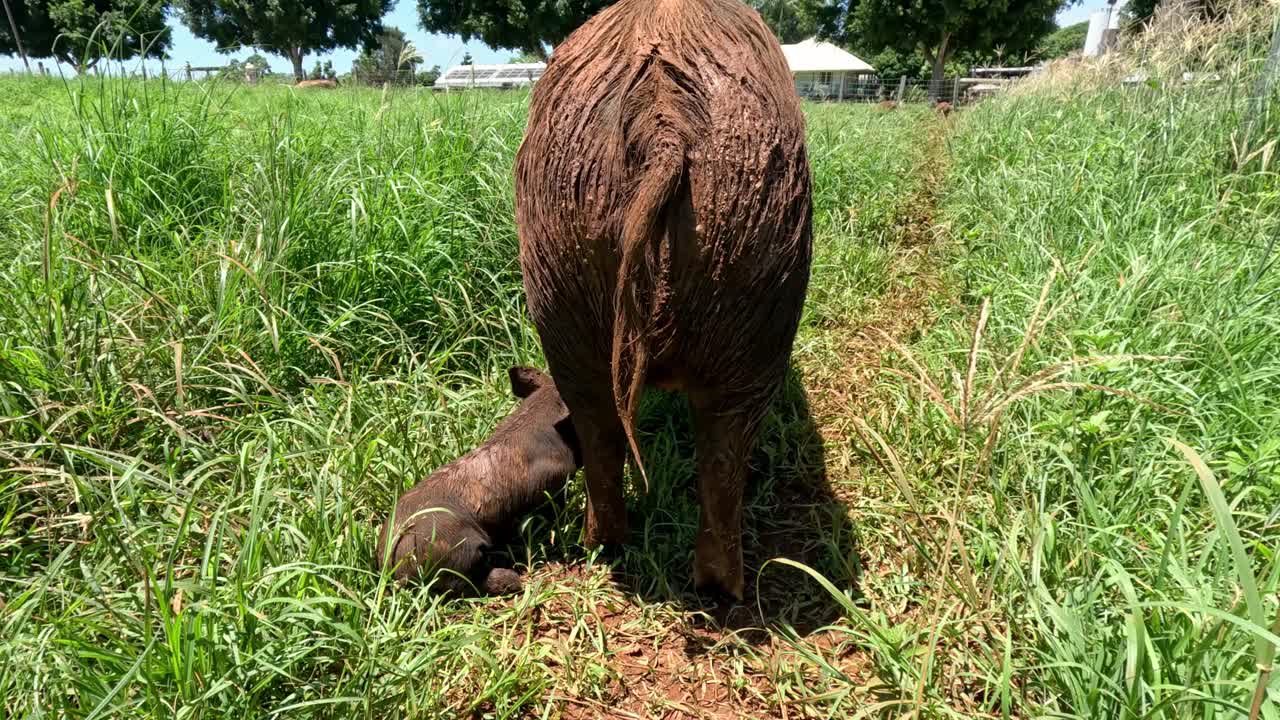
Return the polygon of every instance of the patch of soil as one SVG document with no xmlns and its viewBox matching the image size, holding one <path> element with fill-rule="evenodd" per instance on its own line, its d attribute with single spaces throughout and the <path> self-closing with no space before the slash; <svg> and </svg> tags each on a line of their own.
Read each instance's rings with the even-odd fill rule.
<svg viewBox="0 0 1280 720">
<path fill-rule="evenodd" d="M 588 607 L 572 604 L 576 595 L 566 594 L 537 606 L 533 635 L 527 641 L 557 644 L 580 617 L 588 616 L 593 635 L 603 638 L 603 645 L 579 660 L 606 668 L 607 680 L 601 684 L 588 684 L 573 676 L 583 668 L 567 663 L 556 667 L 566 674 L 549 698 L 565 719 L 582 720 L 593 718 L 684 720 L 803 717 L 803 713 L 788 714 L 778 680 L 794 687 L 796 653 L 785 641 L 765 632 L 754 644 L 745 642 L 738 631 L 722 628 L 702 614 L 671 612 L 636 604 L 607 581 L 607 568 L 587 569 L 581 566 L 547 566 L 533 576 L 550 583 L 586 583 L 601 588 L 594 604 Z M 867 677 L 865 657 L 836 632 L 823 632 L 805 639 L 806 647 L 852 679 Z M 818 678 L 810 677 L 811 687 L 819 684 Z"/>
</svg>

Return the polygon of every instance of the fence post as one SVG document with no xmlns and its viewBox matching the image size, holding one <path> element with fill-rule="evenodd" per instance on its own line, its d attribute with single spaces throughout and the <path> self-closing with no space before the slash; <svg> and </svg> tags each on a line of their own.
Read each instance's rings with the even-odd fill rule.
<svg viewBox="0 0 1280 720">
<path fill-rule="evenodd" d="M 9 4 L 7 0 L 3 0 L 4 9 L 8 19 L 9 25 L 18 53 L 21 57 L 26 73 L 30 74 L 31 70 L 27 55 Z"/>
<path fill-rule="evenodd" d="M 907 80 L 906 76 L 902 76 L 900 80 L 897 92 L 897 102 L 902 103 L 904 99 L 906 90 Z"/>
<path fill-rule="evenodd" d="M 958 75 L 954 80 L 951 97 L 951 103 L 954 107 L 958 103 L 960 92 L 961 79 Z"/>
<path fill-rule="evenodd" d="M 185 67 L 185 77 L 188 82 L 192 81 L 192 68 L 189 62 L 186 62 Z"/>
</svg>

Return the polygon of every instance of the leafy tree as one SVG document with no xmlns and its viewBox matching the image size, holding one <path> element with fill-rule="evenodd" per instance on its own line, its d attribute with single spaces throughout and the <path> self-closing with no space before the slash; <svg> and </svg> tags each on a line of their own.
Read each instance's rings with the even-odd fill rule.
<svg viewBox="0 0 1280 720">
<path fill-rule="evenodd" d="M 257 69 L 260 78 L 268 76 L 271 72 L 268 60 L 257 52 L 244 61 L 232 60 L 227 65 L 219 74 L 220 79 L 236 82 L 245 81 L 247 66 L 251 64 Z"/>
<path fill-rule="evenodd" d="M 222 80 L 235 82 L 243 79 L 244 75 L 242 62 L 238 60 L 233 59 L 219 72 L 218 77 Z"/>
<path fill-rule="evenodd" d="M 1120 11 L 1126 20 L 1137 25 L 1151 18 L 1158 7 L 1172 0 L 1129 0 Z M 1208 19 L 1216 19 L 1221 17 L 1231 0 L 1202 0 L 1194 3 L 1184 3 L 1184 9 L 1188 10 Z"/>
<path fill-rule="evenodd" d="M 411 77 L 416 66 L 422 62 L 422 58 L 400 28 L 388 27 L 383 30 L 374 41 L 365 43 L 362 54 L 353 63 L 353 72 L 359 77 L 374 83 L 396 78 L 402 69 L 408 69 Z"/>
<path fill-rule="evenodd" d="M 885 80 L 895 79 L 905 77 L 912 79 L 922 77 L 925 72 L 926 63 L 921 55 L 917 52 L 905 52 L 892 48 L 885 48 L 878 53 L 864 59 L 874 67 L 878 76 Z"/>
<path fill-rule="evenodd" d="M 837 35 L 873 54 L 889 47 L 907 54 L 919 52 L 931 68 L 931 77 L 934 85 L 943 79 L 947 62 L 963 50 L 982 56 L 998 50 L 1006 55 L 1015 56 L 1033 48 L 1040 39 L 1054 29 L 1053 17 L 1064 4 L 1063 0 L 999 0 L 995 2 L 980 0 L 918 0 L 907 4 L 886 0 L 846 0 L 832 4 L 819 14 L 821 29 L 828 34 Z"/>
<path fill-rule="evenodd" d="M 252 63 L 254 67 L 259 68 L 260 76 L 265 77 L 271 74 L 270 61 L 264 56 L 255 52 L 246 59 L 244 63 L 245 65 Z"/>
<path fill-rule="evenodd" d="M 428 70 L 416 74 L 416 82 L 421 85 L 429 87 L 433 85 L 443 72 L 439 65 L 434 65 Z"/>
<path fill-rule="evenodd" d="M 747 0 L 747 4 L 754 8 L 778 38 L 781 43 L 788 44 L 796 43 L 819 34 L 821 21 L 825 16 L 821 5 L 814 0 Z"/>
<path fill-rule="evenodd" d="M 365 51 L 356 57 L 352 64 L 351 72 L 355 79 L 362 83 L 375 84 L 385 75 L 377 55 Z"/>
<path fill-rule="evenodd" d="M 847 48 L 856 46 L 857 39 L 853 15 L 859 0 L 807 0 L 809 4 L 809 12 L 814 19 L 818 37 L 825 40 Z M 863 52 L 867 52 L 868 48 L 862 48 Z"/>
<path fill-rule="evenodd" d="M 323 61 L 317 60 L 314 65 L 311 74 L 311 79 L 335 79 L 336 75 L 331 61 Z"/>
<path fill-rule="evenodd" d="M 542 62 L 547 58 L 531 52 L 523 51 L 510 57 L 507 64 L 518 64 Z"/>
<path fill-rule="evenodd" d="M 1062 58 L 1082 50 L 1088 30 L 1089 23 L 1085 21 L 1057 29 L 1044 38 L 1036 49 L 1035 54 L 1038 58 L 1046 60 Z"/>
<path fill-rule="evenodd" d="M 1130 0 L 1124 7 L 1122 12 L 1127 19 L 1140 22 L 1149 19 L 1163 0 Z"/>
<path fill-rule="evenodd" d="M 470 53 L 465 51 L 463 57 L 460 63 L 462 65 L 472 65 L 474 61 Z"/>
<path fill-rule="evenodd" d="M 381 18 L 394 6 L 394 0 L 274 0 L 267 2 L 252 0 L 176 0 L 184 20 L 194 34 L 215 43 L 221 52 L 233 52 L 244 46 L 251 46 L 290 58 L 296 82 L 305 79 L 302 60 L 308 52 L 329 51 L 339 47 L 352 48 L 374 37 L 381 29 Z"/>
<path fill-rule="evenodd" d="M 428 32 L 459 35 L 465 42 L 477 38 L 490 47 L 526 52 L 544 61 L 548 55 L 547 46 L 557 44 L 598 11 L 610 4 L 615 0 L 471 0 L 467 2 L 456 0 L 417 0 L 421 27 Z"/>
<path fill-rule="evenodd" d="M 164 58 L 171 43 L 171 31 L 165 22 L 166 0 L 32 0 L 17 2 L 7 3 L 25 51 L 31 57 L 52 59 L 73 65 L 79 73 L 91 69 L 105 56 L 123 60 L 140 56 Z M 6 17 L 0 24 L 0 54 L 17 54 L 17 44 Z"/>
</svg>

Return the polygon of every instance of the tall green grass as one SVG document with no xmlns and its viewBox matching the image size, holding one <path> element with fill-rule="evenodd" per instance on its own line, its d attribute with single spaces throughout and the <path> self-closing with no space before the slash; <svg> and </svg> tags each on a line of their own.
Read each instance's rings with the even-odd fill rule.
<svg viewBox="0 0 1280 720">
<path fill-rule="evenodd" d="M 748 716 L 1190 718 L 1275 716 L 1280 684 L 1272 674 L 1280 571 L 1280 281 L 1275 271 L 1280 191 L 1274 156 L 1235 144 L 1264 33 L 1256 23 L 1178 61 L 1212 64 L 1221 82 L 1184 85 L 1170 55 L 1141 48 L 1123 57 L 1159 66 L 1139 88 L 1115 83 L 1134 68 L 1104 66 L 962 111 L 944 127 L 925 108 L 806 107 L 815 197 L 815 264 L 795 359 L 797 381 L 826 414 L 840 408 L 830 377 L 875 377 L 846 417 L 812 419 L 793 390 L 765 423 L 747 510 L 748 550 L 801 544 L 791 558 L 754 567 L 773 626 L 756 630 L 699 608 L 687 570 L 697 520 L 686 412 L 678 401 L 656 396 L 642 426 L 652 489 L 631 499 L 637 523 L 622 556 L 608 559 L 581 547 L 581 484 L 523 523 L 512 561 L 529 575 L 525 593 L 499 601 L 442 600 L 418 589 L 394 592 L 372 567 L 373 531 L 400 491 L 482 440 L 511 403 L 505 366 L 541 360 L 521 299 L 510 168 L 524 127 L 527 97 L 515 94 L 295 90 L 100 78 L 73 83 L 0 77 L 0 194 L 0 695 L 6 715 L 88 717 L 547 717 L 617 708 L 653 677 L 623 675 L 629 663 L 676 652 L 682 676 L 712 667 Z M 913 292 L 932 322 L 916 337 L 855 333 Z M 845 349 L 877 347 L 881 368 L 851 367 Z M 645 713 L 685 712 L 662 696 Z M 829 487 L 806 485 L 821 466 Z"/>
<path fill-rule="evenodd" d="M 1218 83 L 1183 83 L 1180 68 L 1132 88 L 1089 71 L 965 111 L 953 129 L 942 215 L 958 245 L 948 274 L 960 301 L 920 343 L 887 351 L 882 393 L 894 421 L 879 427 L 901 467 L 897 478 L 922 497 L 923 513 L 939 517 L 922 579 L 965 624 L 967 637 L 944 630 L 940 644 L 970 648 L 934 664 L 933 688 L 964 674 L 976 710 L 994 715 L 1098 718 L 1274 717 L 1280 686 L 1268 670 L 1275 650 L 1280 540 L 1280 286 L 1275 250 L 1280 231 L 1280 175 L 1270 150 L 1245 157 L 1237 149 L 1257 54 L 1233 54 Z M 1230 37 L 1240 47 L 1264 48 L 1270 22 L 1254 25 L 1254 38 Z M 953 591 L 937 587 L 945 579 L 956 579 Z"/>
<path fill-rule="evenodd" d="M 372 567 L 372 533 L 400 491 L 482 440 L 512 402 L 504 382 L 506 365 L 540 361 L 536 337 L 525 318 L 513 226 L 511 166 L 524 126 L 527 97 L 517 94 L 394 92 L 348 89 L 328 93 L 104 78 L 72 83 L 0 77 L 0 124 L 10 142 L 0 143 L 0 294 L 0 659 L 0 698 L 12 716 L 507 716 L 557 707 L 563 667 L 579 667 L 577 696 L 604 698 L 614 678 L 588 608 L 620 597 L 606 577 L 588 574 L 572 585 L 534 580 L 528 593 L 510 603 L 442 602 L 423 592 L 392 592 Z M 833 317 L 876 290 L 892 230 L 887 217 L 904 181 L 915 117 L 884 118 L 845 108 L 820 108 L 812 127 L 821 276 L 829 290 L 812 312 Z M 697 511 L 685 496 L 692 466 L 672 456 L 665 482 L 644 503 L 664 504 L 637 532 L 638 557 L 625 562 L 672 598 L 690 592 L 687 559 Z M 527 521 L 528 551 L 514 561 L 537 570 L 549 559 L 580 560 L 582 490 L 575 486 L 551 513 Z M 559 619 L 569 642 L 529 638 L 533 621 L 567 605 L 575 614 Z M 849 209 L 866 204 L 879 214 L 853 219 Z M 645 613 L 656 620 L 670 612 L 659 603 Z M 868 236 L 850 248 L 847 232 Z"/>
<path fill-rule="evenodd" d="M 507 404 L 492 387 L 507 364 L 537 359 L 536 342 L 522 315 L 508 177 L 524 113 L 520 98 L 410 96 L 384 104 L 376 93 L 294 94 L 285 90 L 239 91 L 109 79 L 72 84 L 5 79 L 5 97 L 19 97 L 3 159 L 7 214 L 4 220 L 0 359 L 1 455 L 5 465 L 2 595 L 4 599 L 3 694 L 12 713 L 187 715 L 199 709 L 250 715 L 317 700 L 351 707 L 340 695 L 361 692 L 370 704 L 398 696 L 372 687 L 398 655 L 375 650 L 388 636 L 364 632 L 367 625 L 432 623 L 426 599 L 379 598 L 379 578 L 369 570 L 369 526 L 400 489 L 473 444 Z M 342 663 L 365 664 L 355 689 Z"/>
</svg>

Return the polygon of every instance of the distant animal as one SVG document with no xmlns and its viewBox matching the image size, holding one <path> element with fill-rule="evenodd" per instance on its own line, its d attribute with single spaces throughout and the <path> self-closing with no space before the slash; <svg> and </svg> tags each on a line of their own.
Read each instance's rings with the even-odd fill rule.
<svg viewBox="0 0 1280 720">
<path fill-rule="evenodd" d="M 756 12 L 738 0 L 620 0 L 580 27 L 557 48 L 533 93 L 527 130 L 515 166 L 520 258 L 528 306 L 556 383 L 581 439 L 588 498 L 584 537 L 589 545 L 624 542 L 628 523 L 621 477 L 629 444 L 641 475 L 647 478 L 636 442 L 636 411 L 646 384 L 686 392 L 694 414 L 697 486 L 702 510 L 692 573 L 697 588 L 743 598 L 741 519 L 748 458 L 764 416 L 785 375 L 807 287 L 811 260 L 811 184 L 801 109 L 789 68 L 775 38 Z"/>
<path fill-rule="evenodd" d="M 945 101 L 940 101 L 934 104 L 935 111 L 940 115 L 944 117 L 948 116 L 952 112 L 953 108 L 952 103 Z"/>
<path fill-rule="evenodd" d="M 877 104 L 877 109 L 881 111 L 891 111 L 896 109 L 898 104 L 895 100 L 884 100 Z"/>
<path fill-rule="evenodd" d="M 394 511 L 379 533 L 377 561 L 401 581 L 437 574 L 436 588 L 449 593 L 465 593 L 473 587 L 487 594 L 503 594 L 520 590 L 520 576 L 510 569 L 491 567 L 485 557 L 487 549 L 511 536 L 517 520 L 538 506 L 548 494 L 558 492 L 581 464 L 578 442 L 569 414 L 550 377 L 531 367 L 513 367 L 508 371 L 513 393 L 522 400 L 519 406 L 502 422 L 482 445 L 431 474 L 400 497 Z"/>
<path fill-rule="evenodd" d="M 339 86 L 335 79 L 313 79 L 300 81 L 295 84 L 295 88 L 310 88 L 333 89 Z"/>
</svg>

